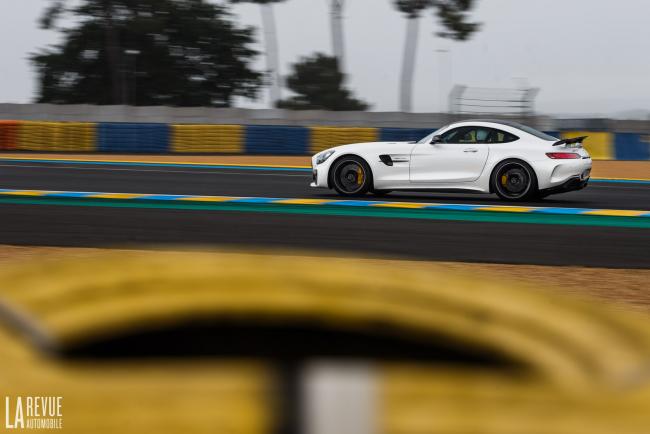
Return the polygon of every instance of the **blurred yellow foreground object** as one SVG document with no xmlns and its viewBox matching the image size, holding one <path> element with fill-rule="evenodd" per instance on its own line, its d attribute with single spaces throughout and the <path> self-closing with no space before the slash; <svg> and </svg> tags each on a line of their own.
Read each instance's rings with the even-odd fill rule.
<svg viewBox="0 0 650 434">
<path fill-rule="evenodd" d="M 80 358 L 69 356 L 69 350 L 111 338 L 149 330 L 168 330 L 192 322 L 227 318 L 245 324 L 317 324 L 320 328 L 385 334 L 434 346 L 445 345 L 480 356 L 508 361 L 503 367 L 447 361 L 367 359 L 377 374 L 376 431 L 384 433 L 554 433 L 617 434 L 650 432 L 650 319 L 641 313 L 614 310 L 594 302 L 561 297 L 557 293 L 477 276 L 451 274 L 441 267 L 406 262 L 311 256 L 208 252 L 104 252 L 81 259 L 40 260 L 4 267 L 0 272 L 0 396 L 64 396 L 64 432 L 93 433 L 272 433 L 278 410 L 274 367 L 267 357 L 238 359 L 214 357 Z M 178 345 L 171 337 L 165 345 Z"/>
</svg>

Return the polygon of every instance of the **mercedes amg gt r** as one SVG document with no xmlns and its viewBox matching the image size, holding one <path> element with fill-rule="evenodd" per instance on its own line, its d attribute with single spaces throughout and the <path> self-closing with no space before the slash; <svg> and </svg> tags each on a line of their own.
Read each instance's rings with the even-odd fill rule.
<svg viewBox="0 0 650 434">
<path fill-rule="evenodd" d="M 342 145 L 321 152 L 312 157 L 313 177 L 312 187 L 333 189 L 343 196 L 360 196 L 369 192 L 380 195 L 399 190 L 444 191 L 495 194 L 507 201 L 522 201 L 585 188 L 589 181 L 592 165 L 591 157 L 582 145 L 583 137 L 562 140 L 516 122 L 489 120 L 472 120 L 450 124 L 415 142 L 377 142 Z"/>
</svg>

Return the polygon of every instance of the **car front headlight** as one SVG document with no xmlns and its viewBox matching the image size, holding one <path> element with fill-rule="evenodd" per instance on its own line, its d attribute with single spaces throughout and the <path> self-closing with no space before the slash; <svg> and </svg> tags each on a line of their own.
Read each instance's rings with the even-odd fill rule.
<svg viewBox="0 0 650 434">
<path fill-rule="evenodd" d="M 323 163 L 329 159 L 335 152 L 334 150 L 327 150 L 317 155 L 316 160 L 316 164 L 319 165 Z"/>
</svg>

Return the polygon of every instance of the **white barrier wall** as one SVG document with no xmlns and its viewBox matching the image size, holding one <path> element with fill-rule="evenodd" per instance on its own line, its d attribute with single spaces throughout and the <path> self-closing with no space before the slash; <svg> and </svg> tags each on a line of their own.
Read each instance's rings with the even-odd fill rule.
<svg viewBox="0 0 650 434">
<path fill-rule="evenodd" d="M 300 111 L 273 109 L 200 108 L 110 106 L 31 104 L 0 104 L 0 119 L 96 122 L 133 122 L 140 123 L 195 124 L 279 125 L 304 126 L 318 125 L 409 128 L 430 128 L 444 125 L 464 117 L 458 115 L 434 113 L 366 112 Z M 535 117 L 524 120 L 542 130 L 554 130 L 552 119 L 544 117 Z"/>
</svg>

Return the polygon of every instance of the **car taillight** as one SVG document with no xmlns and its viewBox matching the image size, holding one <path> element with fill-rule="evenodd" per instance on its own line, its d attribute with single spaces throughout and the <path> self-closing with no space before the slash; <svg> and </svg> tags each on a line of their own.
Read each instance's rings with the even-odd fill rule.
<svg viewBox="0 0 650 434">
<path fill-rule="evenodd" d="M 581 157 L 580 155 L 576 153 L 558 152 L 552 152 L 550 153 L 546 153 L 547 156 L 552 159 L 580 159 Z"/>
</svg>

